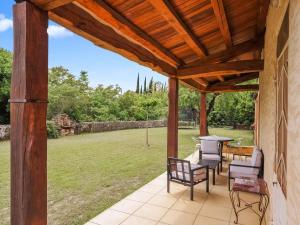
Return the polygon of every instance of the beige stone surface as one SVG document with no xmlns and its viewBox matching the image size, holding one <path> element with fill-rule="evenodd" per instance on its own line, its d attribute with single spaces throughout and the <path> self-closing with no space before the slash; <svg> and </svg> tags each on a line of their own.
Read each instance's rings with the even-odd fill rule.
<svg viewBox="0 0 300 225">
<path fill-rule="evenodd" d="M 300 162 L 300 153 L 299 149 L 300 143 L 300 12 L 300 0 L 290 0 L 290 18 L 289 63 L 289 80 L 288 84 L 289 88 L 288 93 L 288 99 L 289 103 L 288 108 L 288 137 L 287 172 L 287 191 L 288 225 L 295 225 L 300 223 Z"/>
</svg>

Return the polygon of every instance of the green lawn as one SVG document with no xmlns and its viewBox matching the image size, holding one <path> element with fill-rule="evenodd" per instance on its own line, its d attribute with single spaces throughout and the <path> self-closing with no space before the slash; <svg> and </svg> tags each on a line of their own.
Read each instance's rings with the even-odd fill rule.
<svg viewBox="0 0 300 225">
<path fill-rule="evenodd" d="M 155 128 L 149 130 L 149 136 L 150 148 L 145 148 L 145 129 L 127 130 L 93 134 L 65 137 L 58 139 L 48 141 L 48 224 L 55 225 L 80 225 L 92 218 L 108 207 L 115 203 L 160 174 L 165 170 L 166 146 L 166 128 Z M 9 225 L 9 142 L 0 142 L 0 225 Z M 180 157 L 185 157 L 192 153 L 194 146 L 191 137 L 198 135 L 198 129 L 183 129 L 179 131 L 179 153 Z M 237 138 L 242 137 L 244 145 L 251 145 L 253 136 L 251 131 L 238 131 L 227 129 L 216 128 L 211 129 L 209 133 Z"/>
</svg>

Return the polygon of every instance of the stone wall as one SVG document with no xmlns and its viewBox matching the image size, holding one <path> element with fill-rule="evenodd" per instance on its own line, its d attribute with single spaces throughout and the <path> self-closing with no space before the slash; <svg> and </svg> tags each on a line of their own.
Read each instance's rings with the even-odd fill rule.
<svg viewBox="0 0 300 225">
<path fill-rule="evenodd" d="M 167 121 L 165 120 L 157 120 L 153 121 L 125 121 L 105 122 L 84 122 L 77 124 L 75 130 L 75 134 L 88 133 L 93 133 L 109 131 L 122 130 L 129 129 L 146 128 L 148 123 L 149 128 L 159 127 L 163 127 L 167 126 Z"/>
<path fill-rule="evenodd" d="M 299 150 L 300 142 L 300 134 L 299 130 L 300 124 L 300 100 L 299 96 L 300 92 L 300 13 L 300 0 L 281 0 L 274 1 L 274 5 L 270 7 L 267 19 L 267 27 L 265 37 L 265 41 L 264 56 L 265 60 L 264 67 L 264 72 L 260 74 L 260 102 L 259 117 L 260 121 L 259 126 L 260 130 L 259 135 L 259 142 L 265 154 L 265 172 L 264 177 L 268 183 L 268 186 L 271 193 L 271 203 L 269 210 L 268 220 L 267 224 L 271 224 L 274 217 L 288 220 L 283 224 L 294 225 L 299 224 L 300 214 L 299 206 L 300 202 L 300 178 L 299 174 L 300 170 L 300 154 Z M 274 164 L 276 136 L 275 137 L 276 111 L 276 91 L 274 78 L 276 74 L 276 63 L 277 38 L 282 21 L 289 3 L 290 3 L 289 30 L 289 39 L 288 92 L 288 119 L 287 162 L 287 200 L 284 196 L 282 202 L 278 196 L 278 185 L 273 185 L 274 177 Z"/>
<path fill-rule="evenodd" d="M 300 96 L 299 98 L 300 90 L 300 12 L 300 0 L 290 0 L 290 22 L 289 33 L 290 31 L 289 40 L 289 65 L 288 70 L 289 70 L 288 93 L 288 132 L 287 155 L 287 196 L 288 224 L 293 225 L 299 224 L 300 218 L 300 174 L 300 153 L 299 149 L 300 143 Z"/>
<path fill-rule="evenodd" d="M 3 140 L 8 140 L 10 135 L 10 125 L 0 125 L 0 141 Z"/>
</svg>

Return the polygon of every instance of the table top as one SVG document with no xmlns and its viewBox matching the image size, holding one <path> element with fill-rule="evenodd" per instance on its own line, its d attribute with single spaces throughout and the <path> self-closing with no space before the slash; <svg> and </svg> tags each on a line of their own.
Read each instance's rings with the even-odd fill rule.
<svg viewBox="0 0 300 225">
<path fill-rule="evenodd" d="M 263 195 L 269 195 L 267 184 L 263 179 L 257 179 L 255 180 L 247 178 L 235 178 L 232 189 L 232 191 L 238 191 L 251 193 Z"/>
<path fill-rule="evenodd" d="M 229 137 L 217 136 L 201 136 L 200 135 L 199 140 L 213 140 L 222 142 L 229 141 L 233 141 L 234 139 Z"/>
<path fill-rule="evenodd" d="M 220 162 L 219 160 L 214 160 L 204 159 L 200 159 L 197 164 L 200 165 L 208 165 L 210 169 L 215 169 L 218 165 Z"/>
</svg>

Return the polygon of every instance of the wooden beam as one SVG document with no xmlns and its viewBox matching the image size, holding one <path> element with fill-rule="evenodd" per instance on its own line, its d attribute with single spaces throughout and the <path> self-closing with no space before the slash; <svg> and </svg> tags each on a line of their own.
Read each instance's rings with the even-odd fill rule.
<svg viewBox="0 0 300 225">
<path fill-rule="evenodd" d="M 253 73 L 249 73 L 241 75 L 243 76 L 235 77 L 234 78 L 221 82 L 217 82 L 213 84 L 210 85 L 210 87 L 219 86 L 234 85 L 245 82 L 246 81 L 252 80 L 258 78 L 259 78 L 259 73 L 257 72 Z"/>
<path fill-rule="evenodd" d="M 262 71 L 264 66 L 264 61 L 262 60 L 245 60 L 243 61 L 236 61 L 224 63 L 210 64 L 202 66 L 197 66 L 195 67 L 178 69 L 177 72 L 177 77 L 180 79 L 186 79 L 204 77 L 216 77 L 220 75 L 230 75 L 238 73 L 242 73 L 257 72 Z"/>
<path fill-rule="evenodd" d="M 230 48 L 232 45 L 232 41 L 230 32 L 226 15 L 223 3 L 223 0 L 211 0 L 211 4 L 216 18 L 222 35 L 224 40 L 227 47 L 228 48 Z"/>
<path fill-rule="evenodd" d="M 205 89 L 205 87 L 194 80 L 192 79 L 188 79 L 184 80 L 179 80 L 180 84 L 181 84 L 186 87 L 194 90 L 195 91 L 200 91 Z"/>
<path fill-rule="evenodd" d="M 183 63 L 179 59 L 155 40 L 153 39 L 138 27 L 132 23 L 127 19 L 112 8 L 104 1 L 88 0 L 77 0 L 73 3 L 87 12 L 98 21 L 112 28 L 116 32 L 124 37 L 129 40 L 139 45 L 148 50 L 154 55 L 169 64 L 175 67 Z"/>
<path fill-rule="evenodd" d="M 168 119 L 167 138 L 167 156 L 170 157 L 178 157 L 178 94 L 179 88 L 178 79 L 174 78 L 169 78 L 169 85 L 168 96 L 169 100 L 168 109 L 169 107 L 168 114 Z"/>
<path fill-rule="evenodd" d="M 49 11 L 62 6 L 70 3 L 74 1 L 75 0 L 50 0 L 52 1 L 47 1 L 44 3 L 40 5 L 40 9 L 41 8 L 46 11 Z M 33 3 L 37 2 L 36 0 L 32 0 Z"/>
<path fill-rule="evenodd" d="M 220 75 L 216 77 L 222 82 L 224 81 L 224 77 Z"/>
<path fill-rule="evenodd" d="M 208 81 L 204 80 L 206 79 L 200 78 L 195 78 L 194 80 L 201 85 L 205 87 L 207 87 L 209 85 Z"/>
<path fill-rule="evenodd" d="M 204 46 L 197 38 L 191 30 L 181 18 L 174 8 L 168 0 L 149 0 L 149 1 L 156 10 L 160 12 L 160 13 L 185 41 L 190 48 L 200 57 L 206 56 L 207 54 L 206 48 Z"/>
<path fill-rule="evenodd" d="M 35 224 L 42 225 L 47 225 L 47 138 L 46 121 L 48 89 L 48 37 L 47 32 L 48 20 L 48 16 L 47 12 L 41 10 L 28 1 L 14 4 L 13 9 L 14 44 L 13 69 L 11 81 L 11 97 L 10 101 L 11 125 L 11 225 L 31 225 Z"/>
<path fill-rule="evenodd" d="M 251 84 L 249 85 L 239 85 L 233 86 L 235 85 L 218 86 L 214 86 L 206 88 L 204 92 L 214 92 L 218 93 L 219 92 L 234 92 L 251 91 L 258 91 L 259 89 L 259 85 L 257 84 Z"/>
<path fill-rule="evenodd" d="M 207 134 L 207 118 L 206 101 L 206 95 L 205 93 L 201 93 L 200 106 L 200 136 L 206 136 Z"/>
<path fill-rule="evenodd" d="M 216 63 L 225 62 L 248 52 L 252 52 L 257 50 L 261 50 L 263 46 L 264 42 L 264 38 L 263 37 L 256 40 L 251 40 L 234 46 L 226 50 L 210 55 L 191 63 L 183 66 L 181 67 L 183 68 L 195 66 L 199 66 L 211 63 Z"/>
<path fill-rule="evenodd" d="M 149 67 L 154 70 L 165 75 L 176 74 L 176 69 L 172 66 L 156 57 L 149 51 L 119 35 L 110 27 L 100 23 L 82 9 L 72 4 L 70 4 L 63 7 L 55 9 L 51 12 L 49 12 L 49 16 L 52 20 L 79 35 L 89 40 L 98 46 L 102 47 L 115 52 L 125 57 L 142 65 Z"/>
<path fill-rule="evenodd" d="M 258 36 L 264 33 L 266 24 L 266 20 L 269 7 L 270 1 L 271 0 L 259 0 L 259 10 L 257 18 L 256 35 Z"/>
</svg>

